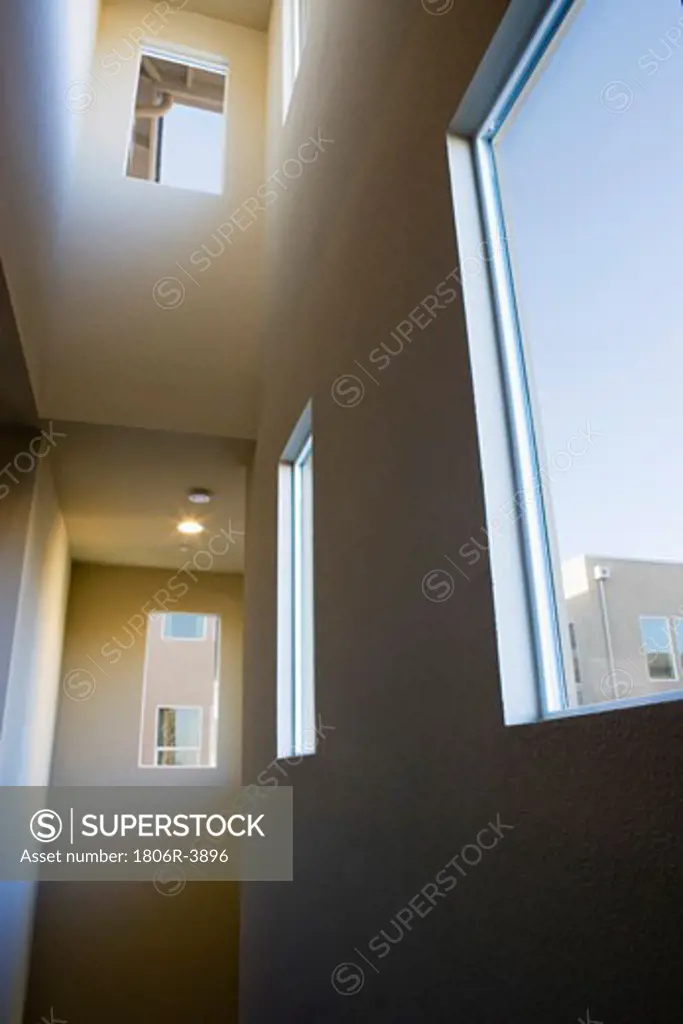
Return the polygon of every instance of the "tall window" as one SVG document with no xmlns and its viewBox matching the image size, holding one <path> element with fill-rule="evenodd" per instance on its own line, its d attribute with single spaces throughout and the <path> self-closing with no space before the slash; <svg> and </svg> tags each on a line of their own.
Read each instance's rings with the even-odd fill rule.
<svg viewBox="0 0 683 1024">
<path fill-rule="evenodd" d="M 313 442 L 310 405 L 304 412 L 284 450 L 279 469 L 278 576 L 278 711 L 277 734 L 278 756 L 288 757 L 315 753 L 316 748 L 314 659 L 313 470 Z"/>
<path fill-rule="evenodd" d="M 157 613 L 148 617 L 140 735 L 140 766 L 145 767 L 172 767 L 211 768 L 216 767 L 220 657 L 220 621 L 218 616 L 194 613 Z"/>
<path fill-rule="evenodd" d="M 226 67 L 209 61 L 193 60 L 151 48 L 143 48 L 136 95 L 133 130 L 129 145 L 127 175 L 173 187 L 218 194 L 223 190 L 224 145 L 226 126 L 225 119 Z"/>
<path fill-rule="evenodd" d="M 563 0 L 540 4 L 511 0 L 498 35 L 454 119 L 449 142 L 461 262 L 476 255 L 488 272 L 463 279 L 477 403 L 506 720 L 514 723 L 605 701 L 606 692 L 633 699 L 663 699 L 678 678 L 670 621 L 662 633 L 657 619 L 643 619 L 640 651 L 632 625 L 643 603 L 683 616 L 683 551 L 676 472 L 672 472 L 670 440 L 683 425 L 679 382 L 683 372 L 683 350 L 680 344 L 680 242 L 683 214 L 680 174 L 683 145 L 673 126 L 679 117 L 683 78 L 678 42 L 683 29 L 682 7 L 669 0 L 601 0 L 595 3 Z M 570 621 L 581 638 L 581 667 L 577 677 Z M 667 479 L 666 496 L 642 482 Z M 656 387 L 643 388 L 654 367 L 660 368 Z"/>
<path fill-rule="evenodd" d="M 671 681 L 676 680 L 677 676 L 673 644 L 673 635 L 669 620 L 665 617 L 643 616 L 640 620 L 640 627 L 643 653 L 646 659 L 648 675 L 649 679 L 656 681 Z"/>
<path fill-rule="evenodd" d="M 157 733 L 155 762 L 157 766 L 174 766 L 195 767 L 201 764 L 202 744 L 202 721 L 203 713 L 201 707 L 158 707 L 157 712 Z"/>
<path fill-rule="evenodd" d="M 308 33 L 311 0 L 284 0 L 283 15 L 283 121 L 286 119 L 295 84 L 299 71 Z"/>
</svg>

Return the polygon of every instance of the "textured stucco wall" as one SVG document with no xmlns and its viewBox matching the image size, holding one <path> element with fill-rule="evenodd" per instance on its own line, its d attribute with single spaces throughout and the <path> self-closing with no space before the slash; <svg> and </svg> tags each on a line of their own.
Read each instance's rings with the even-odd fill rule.
<svg viewBox="0 0 683 1024">
<path fill-rule="evenodd" d="M 280 766 L 295 789 L 295 884 L 247 887 L 242 903 L 241 1020 L 246 1024 L 362 1022 L 402 1024 L 472 1021 L 482 1024 L 586 1020 L 669 1023 L 683 993 L 675 956 L 681 923 L 675 893 L 680 883 L 681 709 L 678 703 L 506 729 L 502 721 L 490 580 L 485 558 L 442 604 L 424 598 L 421 581 L 484 525 L 475 419 L 461 302 L 454 302 L 400 351 L 391 333 L 457 264 L 445 146 L 446 127 L 506 5 L 502 0 L 457 1 L 440 17 L 416 0 L 314 0 L 310 44 L 279 151 L 287 156 L 319 126 L 335 143 L 273 210 L 270 250 L 271 307 L 263 417 L 251 488 L 246 580 L 245 779 L 255 778 L 275 755 L 275 535 L 277 459 L 306 401 L 313 396 L 315 443 L 317 697 L 328 732 L 318 755 L 299 766 Z M 513 828 L 423 917 L 415 912 L 400 941 L 396 915 L 497 814 Z M 363 990 L 343 997 L 333 990 L 330 973 L 342 961 L 353 961 L 366 973 Z M 382 371 L 368 358 L 383 342 L 396 352 Z M 382 958 L 368 945 L 384 929 L 395 940 Z M 353 373 L 359 382 L 346 380 L 331 397 L 334 380 Z"/>
</svg>

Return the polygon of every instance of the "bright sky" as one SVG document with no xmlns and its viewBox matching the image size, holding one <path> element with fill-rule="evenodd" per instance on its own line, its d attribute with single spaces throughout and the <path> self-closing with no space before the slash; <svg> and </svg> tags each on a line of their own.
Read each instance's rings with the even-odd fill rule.
<svg viewBox="0 0 683 1024">
<path fill-rule="evenodd" d="M 561 561 L 580 553 L 683 561 L 683 467 L 678 459 L 683 440 L 683 292 L 681 251 L 683 244 L 683 9 L 680 0 L 584 0 L 562 42 L 499 137 L 496 143 L 503 197 L 525 337 L 531 361 L 547 464 L 588 423 L 601 434 L 566 472 L 554 471 L 553 504 Z"/>
<path fill-rule="evenodd" d="M 161 172 L 161 184 L 198 191 L 221 194 L 223 185 L 223 151 L 225 131 L 224 115 L 176 103 L 164 118 Z"/>
</svg>

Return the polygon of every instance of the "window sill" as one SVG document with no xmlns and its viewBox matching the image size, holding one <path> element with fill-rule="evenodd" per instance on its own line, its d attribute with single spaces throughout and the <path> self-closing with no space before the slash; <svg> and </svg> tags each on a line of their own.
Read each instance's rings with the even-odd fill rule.
<svg viewBox="0 0 683 1024">
<path fill-rule="evenodd" d="M 568 708 L 561 711 L 549 713 L 539 721 L 544 722 L 567 718 L 582 717 L 588 715 L 608 713 L 617 710 L 623 710 L 646 707 L 683 700 L 683 688 L 646 696 L 626 698 L 621 700 L 607 701 L 603 703 L 587 705 L 575 708 Z"/>
</svg>

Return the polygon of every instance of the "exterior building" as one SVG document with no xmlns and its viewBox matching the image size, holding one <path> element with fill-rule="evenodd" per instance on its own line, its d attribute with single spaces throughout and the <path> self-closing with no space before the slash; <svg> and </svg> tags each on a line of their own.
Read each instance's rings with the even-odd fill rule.
<svg viewBox="0 0 683 1024">
<path fill-rule="evenodd" d="M 214 767 L 216 762 L 219 668 L 219 620 L 217 616 L 186 613 L 165 613 L 148 616 L 141 725 L 141 767 Z"/>
<path fill-rule="evenodd" d="M 683 564 L 592 556 L 580 556 L 565 563 L 562 568 L 571 656 L 571 672 L 576 689 L 576 704 L 586 705 L 646 696 L 681 689 L 683 685 Z"/>
</svg>

